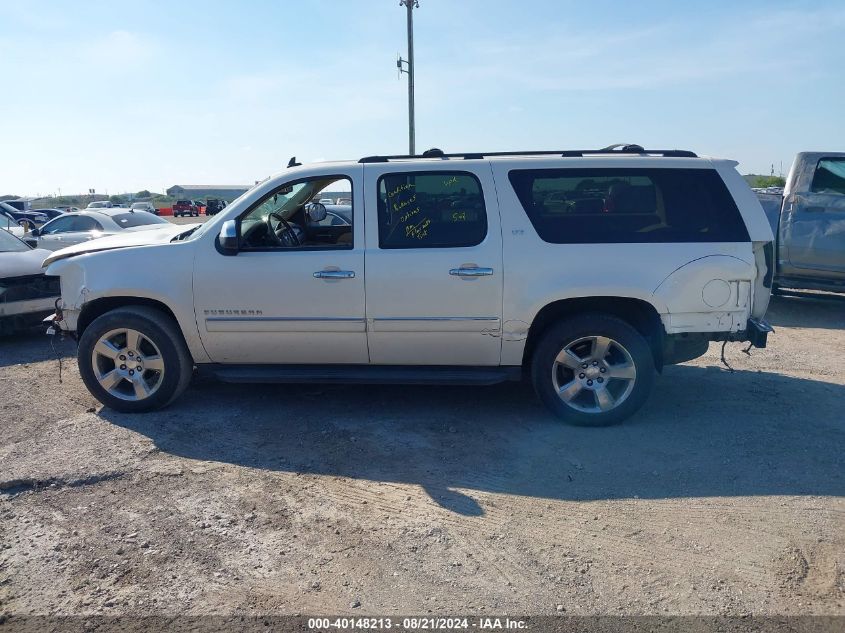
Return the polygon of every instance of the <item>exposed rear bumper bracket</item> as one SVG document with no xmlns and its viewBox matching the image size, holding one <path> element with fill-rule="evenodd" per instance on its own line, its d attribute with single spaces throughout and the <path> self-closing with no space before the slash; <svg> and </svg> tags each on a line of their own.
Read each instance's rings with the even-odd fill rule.
<svg viewBox="0 0 845 633">
<path fill-rule="evenodd" d="M 769 323 L 762 319 L 757 319 L 752 317 L 748 320 L 745 333 L 747 337 L 744 339 L 751 343 L 755 348 L 765 348 L 767 344 L 767 337 L 769 333 L 773 333 L 774 329 Z"/>
</svg>

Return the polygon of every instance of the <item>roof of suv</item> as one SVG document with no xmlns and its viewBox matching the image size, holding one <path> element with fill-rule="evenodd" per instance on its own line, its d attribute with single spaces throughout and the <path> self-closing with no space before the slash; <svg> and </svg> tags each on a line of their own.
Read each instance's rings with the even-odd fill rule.
<svg viewBox="0 0 845 633">
<path fill-rule="evenodd" d="M 586 158 L 618 160 L 637 159 L 645 159 L 659 161 L 663 159 L 673 159 L 690 160 L 690 166 L 704 161 L 708 162 L 719 159 L 696 155 L 693 151 L 677 149 L 648 149 L 632 144 L 619 144 L 599 149 L 514 151 L 472 152 L 447 153 L 435 147 L 417 155 L 379 155 L 367 156 L 356 160 L 336 160 L 314 163 L 310 165 L 327 165 L 348 166 L 352 164 L 429 161 L 433 162 L 447 160 L 522 160 L 564 158 Z M 293 157 L 289 161 L 287 168 L 304 166 Z M 286 169 L 274 173 L 271 178 L 284 174 Z M 675 162 L 672 166 L 677 167 L 679 163 Z"/>
<path fill-rule="evenodd" d="M 697 158 L 696 154 L 688 150 L 670 149 L 645 149 L 641 146 L 633 144 L 618 144 L 599 149 L 514 151 L 477 152 L 459 153 L 446 153 L 437 148 L 432 148 L 419 155 L 403 155 L 369 156 L 361 158 L 358 162 L 363 163 L 369 163 L 386 162 L 391 160 L 428 159 L 447 159 L 456 158 L 468 160 L 473 159 L 531 157 L 539 156 L 546 157 L 576 157 L 618 155 L 647 156 L 657 156 L 679 158 Z"/>
</svg>

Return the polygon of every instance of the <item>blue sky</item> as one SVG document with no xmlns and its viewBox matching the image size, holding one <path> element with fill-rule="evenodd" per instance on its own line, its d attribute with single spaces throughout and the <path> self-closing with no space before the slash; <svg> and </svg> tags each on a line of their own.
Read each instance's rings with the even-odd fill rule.
<svg viewBox="0 0 845 633">
<path fill-rule="evenodd" d="M 397 79 L 395 55 L 405 53 L 405 13 L 396 0 L 168 1 L 0 0 L 0 71 L 5 95 L 0 104 L 0 194 L 77 193 L 91 188 L 112 193 L 142 189 L 161 190 L 175 183 L 250 183 L 282 168 L 292 154 L 305 161 L 407 151 L 406 83 Z M 845 2 L 721 1 L 421 0 L 415 19 L 418 150 L 433 146 L 452 151 L 599 147 L 619 141 L 678 148 L 737 159 L 743 173 L 786 169 L 798 150 L 845 150 Z"/>
</svg>

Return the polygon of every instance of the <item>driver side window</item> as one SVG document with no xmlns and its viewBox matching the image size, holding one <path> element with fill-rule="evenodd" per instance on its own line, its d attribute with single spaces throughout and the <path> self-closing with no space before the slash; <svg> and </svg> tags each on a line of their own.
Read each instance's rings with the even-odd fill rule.
<svg viewBox="0 0 845 633">
<path fill-rule="evenodd" d="M 353 228 L 352 181 L 346 176 L 319 176 L 287 183 L 277 188 L 254 205 L 240 218 L 240 246 L 241 250 L 316 249 L 351 249 L 353 245 Z"/>
</svg>

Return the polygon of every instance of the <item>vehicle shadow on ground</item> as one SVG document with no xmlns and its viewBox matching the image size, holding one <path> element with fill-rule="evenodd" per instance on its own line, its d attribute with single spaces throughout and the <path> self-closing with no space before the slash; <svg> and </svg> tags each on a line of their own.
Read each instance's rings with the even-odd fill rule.
<svg viewBox="0 0 845 633">
<path fill-rule="evenodd" d="M 776 495 L 845 495 L 843 460 L 845 453 L 845 424 L 841 410 L 845 386 L 749 370 L 733 373 L 714 367 L 675 366 L 667 368 L 645 408 L 622 426 L 595 429 L 566 426 L 549 417 L 526 384 L 465 388 L 452 387 L 251 385 L 195 384 L 174 407 L 156 414 L 124 415 L 105 409 L 101 414 L 106 420 L 150 437 L 161 451 L 191 459 L 216 461 L 265 470 L 319 474 L 422 486 L 439 505 L 466 516 L 484 514 L 472 491 L 568 500 Z"/>
<path fill-rule="evenodd" d="M 800 297 L 780 296 L 772 296 L 765 319 L 776 327 L 786 327 L 834 329 L 845 329 L 845 295 L 826 294 L 820 293 L 814 295 L 809 293 Z"/>
<path fill-rule="evenodd" d="M 48 361 L 54 361 L 58 358 L 64 359 L 76 356 L 76 342 L 68 337 L 49 337 L 44 333 L 46 326 L 39 328 L 5 336 L 0 336 L 0 367 Z"/>
</svg>

